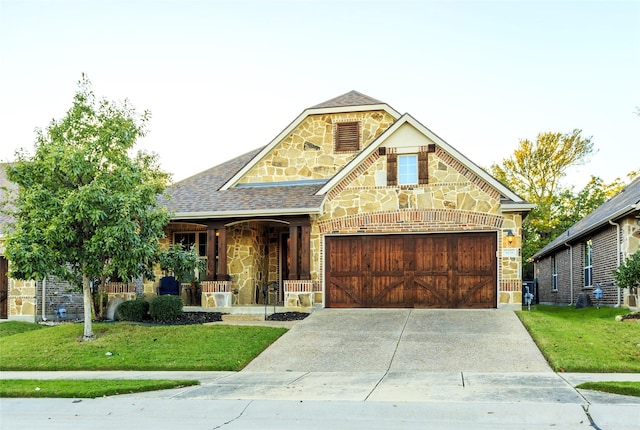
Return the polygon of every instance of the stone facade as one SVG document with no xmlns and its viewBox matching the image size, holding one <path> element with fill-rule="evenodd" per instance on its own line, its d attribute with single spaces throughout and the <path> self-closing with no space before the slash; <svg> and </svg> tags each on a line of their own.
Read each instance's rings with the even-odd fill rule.
<svg viewBox="0 0 640 430">
<path fill-rule="evenodd" d="M 241 179 L 239 183 L 253 183 L 274 182 L 330 178 L 356 156 L 358 152 L 334 152 L 334 136 L 336 125 L 341 122 L 360 121 L 361 150 L 366 147 L 395 121 L 386 111 L 373 111 L 309 116 L 274 148 L 268 155 L 261 160 Z"/>
<path fill-rule="evenodd" d="M 483 179 L 434 142 L 405 123 L 379 150 L 373 151 L 328 192 L 320 214 L 310 214 L 310 282 L 320 287 L 311 287 L 304 291 L 290 291 L 279 297 L 290 308 L 308 308 L 311 303 L 322 303 L 323 268 L 323 244 L 325 234 L 495 231 L 499 236 L 498 253 L 499 306 L 521 305 L 521 248 L 522 218 L 519 213 L 502 213 L 501 195 Z M 242 184 L 255 183 L 277 183 L 289 181 L 331 178 L 361 152 L 338 153 L 333 146 L 336 123 L 352 121 L 361 121 L 361 151 L 365 149 L 396 120 L 385 111 L 366 112 L 311 115 L 306 118 L 247 171 L 238 182 Z M 271 221 L 246 221 L 227 225 L 227 256 L 231 287 L 237 293 L 238 305 L 261 303 L 260 285 L 280 280 L 282 251 L 281 234 L 289 231 L 286 225 L 274 226 Z M 428 155 L 428 183 L 411 186 L 387 185 L 388 165 L 387 154 L 420 152 L 433 147 Z M 205 301 L 209 307 L 215 300 L 209 294 Z M 507 234 L 511 230 L 514 240 L 507 242 Z"/>
</svg>

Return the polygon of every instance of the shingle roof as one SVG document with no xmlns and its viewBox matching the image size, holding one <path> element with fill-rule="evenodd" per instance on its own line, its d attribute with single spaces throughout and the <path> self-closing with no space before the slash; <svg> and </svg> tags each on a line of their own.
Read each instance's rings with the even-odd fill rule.
<svg viewBox="0 0 640 430">
<path fill-rule="evenodd" d="M 354 90 L 311 107 L 311 109 L 330 108 L 337 107 L 370 105 L 383 104 L 385 103 L 373 98 Z"/>
<path fill-rule="evenodd" d="M 639 209 L 640 199 L 640 177 L 638 177 L 612 198 L 604 203 L 595 210 L 586 216 L 560 235 L 532 257 L 535 259 L 541 258 L 556 248 L 581 237 L 614 220 Z"/>
<path fill-rule="evenodd" d="M 221 191 L 219 189 L 223 184 L 263 149 L 259 148 L 250 152 L 176 183 L 167 189 L 167 193 L 170 197 L 169 201 L 161 197 L 160 202 L 177 215 L 187 213 L 201 213 L 205 216 L 213 216 L 217 211 L 221 213 L 255 211 L 289 210 L 318 208 L 322 204 L 323 196 L 316 196 L 315 193 L 323 184 L 312 184 L 300 183 L 300 185 L 290 184 L 276 184 L 269 186 L 262 184 L 258 187 L 244 186 Z"/>
</svg>

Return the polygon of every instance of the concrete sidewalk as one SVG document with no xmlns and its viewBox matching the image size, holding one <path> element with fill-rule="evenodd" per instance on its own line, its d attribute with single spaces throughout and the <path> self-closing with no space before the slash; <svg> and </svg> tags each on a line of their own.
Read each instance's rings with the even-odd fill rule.
<svg viewBox="0 0 640 430">
<path fill-rule="evenodd" d="M 637 429 L 640 418 L 640 398 L 574 390 L 572 383 L 588 380 L 627 380 L 640 381 L 640 374 L 556 374 L 552 372 L 528 373 L 388 372 L 133 372 L 0 372 L 1 379 L 198 379 L 202 385 L 177 389 L 116 396 L 99 399 L 3 399 L 0 403 L 0 428 L 92 428 L 97 430 L 117 428 L 196 429 L 229 428 L 281 428 L 287 426 L 310 429 L 442 428 L 504 429 L 550 427 L 565 429 Z"/>
</svg>

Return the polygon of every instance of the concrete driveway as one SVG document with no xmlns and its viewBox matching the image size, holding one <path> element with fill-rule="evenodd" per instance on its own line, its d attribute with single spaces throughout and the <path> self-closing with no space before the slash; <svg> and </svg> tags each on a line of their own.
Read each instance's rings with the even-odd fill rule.
<svg viewBox="0 0 640 430">
<path fill-rule="evenodd" d="M 432 372 L 480 372 L 485 373 L 500 372 L 552 372 L 542 355 L 518 319 L 513 312 L 494 310 L 437 310 L 415 309 L 324 309 L 315 312 L 294 327 L 248 365 L 243 371 L 260 372 L 380 372 L 404 372 L 409 371 Z"/>
</svg>

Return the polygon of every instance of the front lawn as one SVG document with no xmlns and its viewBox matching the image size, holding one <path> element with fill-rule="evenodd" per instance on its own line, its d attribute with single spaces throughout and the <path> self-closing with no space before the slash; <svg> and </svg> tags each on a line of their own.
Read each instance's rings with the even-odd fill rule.
<svg viewBox="0 0 640 430">
<path fill-rule="evenodd" d="M 640 397 L 640 382 L 632 382 L 610 381 L 604 381 L 602 382 L 586 382 L 579 385 L 576 388 L 588 390 L 592 390 L 622 395 Z"/>
<path fill-rule="evenodd" d="M 111 370 L 155 370 L 238 371 L 288 330 L 281 328 L 250 326 L 210 325 L 164 326 L 148 326 L 131 323 L 120 322 L 116 323 L 94 323 L 95 340 L 87 342 L 79 341 L 83 333 L 83 324 L 66 324 L 0 336 L 0 370 L 10 371 Z M 15 330 L 11 322 L 0 323 L 0 332 Z"/>
<path fill-rule="evenodd" d="M 39 398 L 92 398 L 122 394 L 126 394 L 177 388 L 195 385 L 199 385 L 199 381 L 192 380 L 107 380 L 97 379 L 99 380 L 0 380 L 0 398 L 20 397 Z"/>
<path fill-rule="evenodd" d="M 628 309 L 616 308 L 592 308 L 575 309 L 574 307 L 538 305 L 529 312 L 525 310 L 516 313 L 525 326 L 554 371 L 561 372 L 610 373 L 620 372 L 625 373 L 640 373 L 640 322 L 615 322 L 615 316 L 629 313 Z"/>
</svg>

